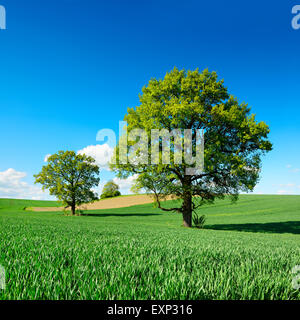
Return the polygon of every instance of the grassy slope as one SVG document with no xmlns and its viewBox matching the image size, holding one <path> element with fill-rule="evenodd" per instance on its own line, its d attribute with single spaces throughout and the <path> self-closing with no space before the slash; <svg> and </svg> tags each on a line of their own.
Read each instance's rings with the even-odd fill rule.
<svg viewBox="0 0 300 320">
<path fill-rule="evenodd" d="M 291 285 L 292 276 L 290 271 L 295 265 L 300 264 L 300 196 L 241 196 L 240 201 L 233 205 L 228 201 L 219 201 L 214 205 L 201 208 L 200 212 L 207 215 L 206 230 L 188 229 L 180 228 L 181 218 L 178 214 L 163 213 L 149 205 L 136 206 L 127 208 L 87 212 L 87 216 L 76 217 L 64 216 L 60 213 L 37 213 L 22 211 L 22 207 L 41 206 L 49 206 L 49 202 L 36 203 L 19 200 L 0 200 L 0 262 L 7 270 L 7 287 L 5 291 L 0 290 L 0 299 L 300 299 L 300 292 L 293 289 Z"/>
<path fill-rule="evenodd" d="M 53 201 L 43 201 L 31 200 L 11 199 L 0 199 L 0 212 L 6 211 L 10 211 L 17 212 L 24 210 L 25 208 L 27 209 L 31 207 L 58 207 L 62 205 L 57 202 Z"/>
</svg>

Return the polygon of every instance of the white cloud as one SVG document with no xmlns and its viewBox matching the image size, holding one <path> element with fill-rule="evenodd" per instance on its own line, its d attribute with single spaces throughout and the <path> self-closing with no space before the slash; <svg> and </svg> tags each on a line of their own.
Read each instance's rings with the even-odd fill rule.
<svg viewBox="0 0 300 320">
<path fill-rule="evenodd" d="M 44 162 L 47 162 L 49 158 L 51 155 L 52 154 L 47 154 L 44 158 Z"/>
<path fill-rule="evenodd" d="M 282 188 L 292 188 L 296 186 L 296 184 L 294 183 L 290 183 L 286 184 L 280 184 L 279 186 Z"/>
<path fill-rule="evenodd" d="M 46 199 L 53 200 L 55 197 L 51 197 L 47 191 L 43 191 L 39 185 L 31 185 L 25 181 L 23 179 L 27 176 L 26 172 L 20 172 L 11 168 L 5 171 L 0 172 L 0 197 L 5 198 L 28 199 L 39 200 Z M 88 146 L 77 152 L 79 154 L 85 154 L 94 158 L 99 166 L 104 169 L 108 170 L 108 163 L 111 158 L 113 154 L 114 149 L 105 144 L 101 145 L 92 145 Z M 95 192 L 97 190 L 100 195 L 103 188 L 105 182 L 101 182 L 99 186 L 95 188 Z M 47 162 L 50 155 L 52 154 L 47 154 L 44 158 L 44 162 Z"/>
<path fill-rule="evenodd" d="M 296 183 L 289 182 L 291 183 L 277 184 L 273 184 L 272 186 L 276 188 L 278 188 L 276 193 L 280 195 L 287 194 L 291 194 L 289 195 L 295 194 L 299 194 L 298 188 L 299 189 L 300 189 L 300 185 L 299 187 Z"/>
<path fill-rule="evenodd" d="M 294 183 L 291 183 L 287 184 L 287 187 L 292 188 L 296 186 Z"/>
<path fill-rule="evenodd" d="M 108 181 L 111 180 L 117 184 L 119 186 L 121 194 L 123 195 L 132 194 L 131 190 L 130 190 L 135 180 L 137 176 L 137 174 L 126 179 L 120 179 L 115 177 L 115 178 L 107 180 L 101 180 L 100 184 L 97 187 L 93 188 L 93 191 L 97 193 L 100 196 L 102 193 L 103 188 Z"/>
<path fill-rule="evenodd" d="M 290 193 L 286 190 L 278 190 L 277 193 L 279 195 L 284 195 Z"/>
<path fill-rule="evenodd" d="M 93 188 L 92 189 L 93 192 L 97 193 L 97 194 L 99 198 L 102 193 L 102 189 L 103 191 L 104 185 L 109 181 L 105 180 L 101 181 L 103 180 L 101 180 L 98 186 Z"/>
<path fill-rule="evenodd" d="M 294 167 L 290 164 L 289 164 L 286 166 L 289 170 L 289 172 L 294 173 L 299 173 L 300 172 L 300 168 L 296 168 Z"/>
<path fill-rule="evenodd" d="M 51 199 L 48 193 L 44 192 L 41 188 L 37 186 L 31 185 L 24 181 L 21 181 L 28 175 L 24 172 L 19 172 L 11 168 L 5 171 L 0 172 L 0 197 L 5 198 L 28 199 L 38 200 L 43 199 Z"/>
<path fill-rule="evenodd" d="M 108 164 L 113 154 L 114 149 L 112 148 L 107 144 L 102 144 L 104 145 L 92 145 L 88 146 L 77 152 L 79 154 L 84 154 L 88 156 L 90 156 L 96 160 L 97 165 L 101 168 L 108 170 Z"/>
<path fill-rule="evenodd" d="M 126 179 L 114 178 L 113 181 L 114 182 L 120 187 L 120 190 L 121 194 L 132 194 L 131 190 L 130 190 L 134 183 L 138 175 L 137 174 L 132 176 L 131 176 Z"/>
</svg>

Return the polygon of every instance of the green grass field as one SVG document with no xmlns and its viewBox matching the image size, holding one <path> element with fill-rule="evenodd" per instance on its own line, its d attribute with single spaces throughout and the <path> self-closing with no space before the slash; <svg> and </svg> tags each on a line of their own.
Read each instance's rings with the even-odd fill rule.
<svg viewBox="0 0 300 320">
<path fill-rule="evenodd" d="M 25 207 L 58 206 L 58 203 L 50 202 L 0 199 L 0 264 L 6 268 L 6 290 L 0 290 L 0 299 L 300 299 L 300 290 L 293 289 L 291 269 L 296 265 L 300 265 L 300 196 L 276 196 L 242 195 L 236 205 L 226 200 L 201 208 L 198 212 L 207 216 L 205 230 L 181 228 L 181 215 L 161 212 L 150 204 L 126 208 L 97 211 L 89 211 L 83 216 L 64 216 L 61 212 L 43 213 L 25 211 Z"/>
</svg>

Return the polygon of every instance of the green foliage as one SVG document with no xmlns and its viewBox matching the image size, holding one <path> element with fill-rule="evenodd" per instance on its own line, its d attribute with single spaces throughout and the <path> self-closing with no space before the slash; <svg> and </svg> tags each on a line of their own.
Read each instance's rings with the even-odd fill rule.
<svg viewBox="0 0 300 320">
<path fill-rule="evenodd" d="M 116 170 L 120 178 L 126 178 L 133 174 L 138 174 L 135 190 L 142 189 L 149 193 L 153 193 L 160 209 L 175 211 L 190 215 L 192 210 L 196 210 L 198 206 L 209 203 L 228 194 L 235 200 L 241 191 L 246 192 L 253 190 L 258 181 L 261 163 L 261 156 L 272 149 L 272 145 L 268 140 L 269 128 L 265 122 L 257 122 L 254 115 L 250 113 L 250 107 L 244 103 L 239 103 L 237 99 L 228 93 L 223 80 L 219 80 L 216 72 L 202 71 L 186 71 L 175 68 L 161 80 L 152 79 L 142 90 L 140 97 L 140 105 L 135 108 L 129 108 L 124 120 L 128 123 L 128 133 L 137 128 L 145 129 L 150 146 L 145 150 L 141 148 L 137 151 L 137 156 L 144 156 L 151 164 L 151 130 L 155 129 L 171 131 L 177 129 L 191 129 L 195 135 L 196 130 L 204 130 L 205 147 L 204 162 L 204 171 L 191 176 L 186 175 L 186 169 L 191 166 L 182 159 L 182 164 L 177 164 L 174 160 L 174 141 L 171 140 L 170 164 L 163 164 L 162 160 L 163 156 L 161 148 L 159 155 L 160 163 L 151 165 L 134 163 L 123 164 L 118 157 L 125 137 L 121 138 L 117 147 L 117 157 L 110 168 Z M 173 208 L 165 208 L 159 203 L 169 195 L 173 195 L 184 200 L 181 205 Z M 135 151 L 132 147 L 137 141 L 128 141 L 128 147 L 125 151 L 129 158 L 133 158 Z M 190 203 L 196 194 L 201 201 Z M 195 139 L 193 139 L 193 149 L 195 152 L 196 144 Z M 160 145 L 161 139 L 153 142 Z"/>
<path fill-rule="evenodd" d="M 101 199 L 109 198 L 114 197 L 120 196 L 121 194 L 119 190 L 119 186 L 111 180 L 107 182 L 104 187 L 101 195 Z"/>
<path fill-rule="evenodd" d="M 51 195 L 55 196 L 65 205 L 70 206 L 72 210 L 72 214 L 75 214 L 76 206 L 96 200 L 98 197 L 91 189 L 99 184 L 100 179 L 98 178 L 99 172 L 99 168 L 95 163 L 94 159 L 85 155 L 77 154 L 73 151 L 60 151 L 56 154 L 51 155 L 48 159 L 48 164 L 43 167 L 41 172 L 35 176 L 35 183 L 39 183 L 42 184 L 44 190 L 48 189 Z"/>
<path fill-rule="evenodd" d="M 196 212 L 194 212 L 193 217 L 193 222 L 195 227 L 199 229 L 202 229 L 204 226 L 206 219 L 205 215 L 203 215 L 199 216 Z"/>
<path fill-rule="evenodd" d="M 49 203 L 18 200 L 0 200 L 0 264 L 5 267 L 7 279 L 6 290 L 0 290 L 0 300 L 45 299 L 94 299 L 156 299 L 160 300 L 195 299 L 251 299 L 300 300 L 300 291 L 292 288 L 292 278 L 291 269 L 299 263 L 300 250 L 299 246 L 300 234 L 299 196 L 275 196 L 241 195 L 239 201 L 232 205 L 229 199 L 222 201 L 216 201 L 214 205 L 202 207 L 199 213 L 206 215 L 207 221 L 204 229 L 199 232 L 195 229 L 186 229 L 179 226 L 180 216 L 167 212 L 162 214 L 150 204 L 119 209 L 90 211 L 88 216 L 65 217 L 59 212 L 25 212 L 21 209 L 25 206 L 45 206 L 49 207 Z M 167 207 L 171 207 L 175 204 L 171 201 L 163 204 Z"/>
</svg>

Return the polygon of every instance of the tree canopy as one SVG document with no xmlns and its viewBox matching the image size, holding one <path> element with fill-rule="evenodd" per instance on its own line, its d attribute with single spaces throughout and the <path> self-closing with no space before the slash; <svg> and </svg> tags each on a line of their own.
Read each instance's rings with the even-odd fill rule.
<svg viewBox="0 0 300 320">
<path fill-rule="evenodd" d="M 107 182 L 104 187 L 101 195 L 101 199 L 109 198 L 114 197 L 122 195 L 121 194 L 119 190 L 119 186 L 114 182 L 111 180 Z"/>
<path fill-rule="evenodd" d="M 76 207 L 82 204 L 90 202 L 98 198 L 97 194 L 92 191 L 92 188 L 98 186 L 100 180 L 98 176 L 99 174 L 99 168 L 95 163 L 95 159 L 92 158 L 83 154 L 77 154 L 73 151 L 59 151 L 58 153 L 51 155 L 48 159 L 48 164 L 44 166 L 39 174 L 35 175 L 35 183 L 39 183 L 43 185 L 43 190 L 48 189 L 50 194 L 55 196 L 67 206 L 71 207 L 72 213 L 74 215 L 76 211 Z"/>
<path fill-rule="evenodd" d="M 147 86 L 143 87 L 139 105 L 134 108 L 129 108 L 124 120 L 128 125 L 128 133 L 140 128 L 146 132 L 148 144 L 144 150 L 132 148 L 138 140 L 129 141 L 126 150 L 126 155 L 129 159 L 145 152 L 148 163 L 140 163 L 132 161 L 120 161 L 121 138 L 116 148 L 116 157 L 111 166 L 120 178 L 126 178 L 131 175 L 138 174 L 134 190 L 142 189 L 152 193 L 157 204 L 162 210 L 183 213 L 183 226 L 192 227 L 192 212 L 205 203 L 212 202 L 217 198 L 224 198 L 227 194 L 235 201 L 240 192 L 248 192 L 253 190 L 259 179 L 262 155 L 271 150 L 272 145 L 268 138 L 269 128 L 265 122 L 258 122 L 247 103 L 239 103 L 238 99 L 229 94 L 228 90 L 224 85 L 224 80 L 219 80 L 216 72 L 202 71 L 186 71 L 175 68 L 161 80 L 151 79 Z M 192 137 L 192 148 L 195 153 L 196 139 L 196 131 L 203 130 L 205 144 L 204 151 L 204 165 L 203 170 L 192 175 L 187 174 L 187 168 L 192 167 L 183 158 L 181 162 L 175 161 L 175 146 L 179 143 L 174 139 L 170 138 L 170 163 L 164 163 L 161 145 L 159 156 L 160 162 L 155 164 L 151 163 L 151 133 L 152 129 L 180 130 L 183 136 L 184 129 L 189 129 L 193 132 Z M 178 200 L 173 208 L 165 207 L 162 202 L 168 196 L 172 196 Z M 163 141 L 159 138 L 158 143 Z"/>
</svg>

